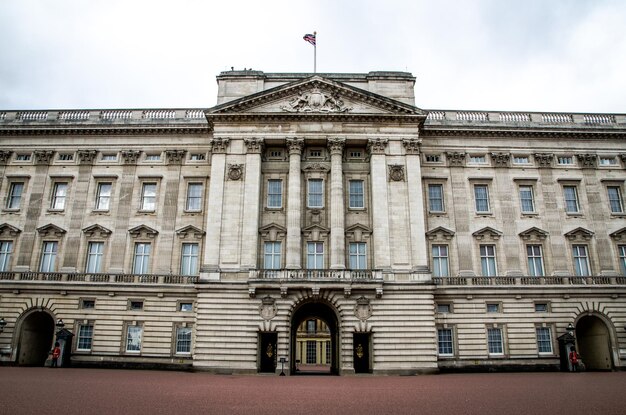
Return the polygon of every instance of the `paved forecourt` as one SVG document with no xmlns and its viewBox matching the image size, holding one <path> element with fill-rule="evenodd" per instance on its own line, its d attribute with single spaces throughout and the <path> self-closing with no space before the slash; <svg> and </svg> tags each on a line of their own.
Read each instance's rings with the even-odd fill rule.
<svg viewBox="0 0 626 415">
<path fill-rule="evenodd" d="M 67 369 L 0 367 L 0 414 L 118 414 L 149 415 L 180 413 L 191 414 L 290 414 L 311 413 L 328 415 L 335 414 L 452 414 L 558 414 L 626 414 L 626 372 L 462 374 L 411 376 L 361 376 L 343 377 L 321 376 L 223 376 L 204 373 L 86 369 Z"/>
</svg>

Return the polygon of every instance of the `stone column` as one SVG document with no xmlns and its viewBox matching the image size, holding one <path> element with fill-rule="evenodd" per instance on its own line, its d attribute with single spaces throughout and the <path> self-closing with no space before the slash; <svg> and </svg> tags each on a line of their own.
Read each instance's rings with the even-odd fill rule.
<svg viewBox="0 0 626 415">
<path fill-rule="evenodd" d="M 242 251 L 241 264 L 241 269 L 257 269 L 259 229 L 259 212 L 261 189 L 261 156 L 263 145 L 262 139 L 256 138 L 244 138 L 247 150 L 246 159 L 246 168 L 243 213 Z"/>
<path fill-rule="evenodd" d="M 209 184 L 207 218 L 207 231 L 202 265 L 200 275 L 201 280 L 219 279 L 219 259 L 221 235 L 225 173 L 226 157 L 226 150 L 230 140 L 227 138 L 215 138 L 211 140 L 212 153 L 211 158 L 211 174 Z"/>
<path fill-rule="evenodd" d="M 411 249 L 412 269 L 416 271 L 420 271 L 424 272 L 428 270 L 428 263 L 429 253 L 427 249 L 425 233 L 425 225 L 421 169 L 420 152 L 420 148 L 421 140 L 416 138 L 402 140 L 406 151 L 406 162 L 408 194 Z"/>
<path fill-rule="evenodd" d="M 374 269 L 383 270 L 391 270 L 390 240 L 389 235 L 389 211 L 385 149 L 389 140 L 377 138 L 378 139 L 370 139 L 368 143 L 368 150 L 370 153 L 370 165 L 372 212 L 373 236 L 373 265 Z"/>
<path fill-rule="evenodd" d="M 330 269 L 345 269 L 345 227 L 344 204 L 344 194 L 342 164 L 343 152 L 345 143 L 345 139 L 338 138 L 328 139 L 328 146 L 331 156 L 331 176 L 330 217 L 331 230 L 330 239 Z"/>
<path fill-rule="evenodd" d="M 287 212 L 287 231 L 286 254 L 286 269 L 301 269 L 301 248 L 302 250 L 301 241 L 301 155 L 304 145 L 304 139 L 291 138 L 286 140 L 289 151 L 288 201 Z"/>
</svg>

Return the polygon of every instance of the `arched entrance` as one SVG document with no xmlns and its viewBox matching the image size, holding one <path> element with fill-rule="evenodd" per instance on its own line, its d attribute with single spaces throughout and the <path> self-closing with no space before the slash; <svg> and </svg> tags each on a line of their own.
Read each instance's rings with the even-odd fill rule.
<svg viewBox="0 0 626 415">
<path fill-rule="evenodd" d="M 576 325 L 576 335 L 579 355 L 580 354 L 587 370 L 611 370 L 613 366 L 611 354 L 611 343 L 609 329 L 603 320 L 596 316 L 590 315 L 581 318 Z"/>
<path fill-rule="evenodd" d="M 291 321 L 290 350 L 290 373 L 293 374 L 319 373 L 338 374 L 339 362 L 339 328 L 338 319 L 334 309 L 330 306 L 322 302 L 309 302 L 301 305 L 293 313 Z M 297 346 L 298 328 L 308 321 L 319 321 L 324 323 L 315 327 L 326 327 L 329 333 L 326 337 L 330 342 L 330 346 L 323 352 L 328 354 L 330 358 L 330 368 L 325 370 L 316 372 L 303 372 L 298 371 L 297 355 L 301 354 L 296 351 Z"/>
<path fill-rule="evenodd" d="M 17 361 L 18 365 L 35 366 L 43 366 L 47 359 L 53 343 L 54 331 L 55 326 L 53 317 L 48 313 L 44 311 L 33 311 L 24 317 L 20 327 L 18 348 L 17 349 L 18 354 Z"/>
</svg>

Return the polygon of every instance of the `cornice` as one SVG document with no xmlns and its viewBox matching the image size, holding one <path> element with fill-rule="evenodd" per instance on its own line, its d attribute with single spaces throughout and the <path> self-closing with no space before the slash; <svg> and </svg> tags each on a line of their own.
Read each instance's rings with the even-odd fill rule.
<svg viewBox="0 0 626 415">
<path fill-rule="evenodd" d="M 128 125 L 116 127 L 108 126 L 90 126 L 76 127 L 54 126 L 45 126 L 37 127 L 33 126 L 13 127 L 0 127 L 0 136 L 13 136 L 74 135 L 158 135 L 181 134 L 209 134 L 212 130 L 211 126 L 204 124 L 193 126 L 163 126 L 163 127 L 139 125 Z"/>
<path fill-rule="evenodd" d="M 448 136 L 481 137 L 495 138 L 510 137 L 543 138 L 555 139 L 564 137 L 571 138 L 599 139 L 626 138 L 626 130 L 617 130 L 579 129 L 567 130 L 561 129 L 557 130 L 545 129 L 519 129 L 521 128 L 511 129 L 492 128 L 486 129 L 483 127 L 476 128 L 460 127 L 442 127 L 424 126 L 420 133 L 422 137 L 443 137 Z"/>
</svg>

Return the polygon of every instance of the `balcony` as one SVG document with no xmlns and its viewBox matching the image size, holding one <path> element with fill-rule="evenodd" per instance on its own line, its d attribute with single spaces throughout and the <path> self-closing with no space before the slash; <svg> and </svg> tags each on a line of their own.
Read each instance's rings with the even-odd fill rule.
<svg viewBox="0 0 626 415">
<path fill-rule="evenodd" d="M 59 273 L 55 272 L 51 273 L 41 272 L 0 272 L 0 282 L 5 281 L 31 281 L 54 282 L 77 283 L 123 284 L 165 284 L 184 285 L 195 284 L 198 280 L 198 276 L 194 276 L 149 274 L 119 274 L 97 273 Z"/>
</svg>

